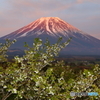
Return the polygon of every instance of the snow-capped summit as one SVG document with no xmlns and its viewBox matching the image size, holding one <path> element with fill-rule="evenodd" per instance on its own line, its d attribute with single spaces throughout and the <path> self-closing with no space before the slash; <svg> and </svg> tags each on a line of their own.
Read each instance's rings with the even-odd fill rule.
<svg viewBox="0 0 100 100">
<path fill-rule="evenodd" d="M 0 38 L 0 41 L 6 39 L 6 38 L 13 39 L 17 39 L 17 44 L 16 42 L 14 46 L 12 46 L 12 48 L 16 48 L 23 49 L 24 42 L 27 42 L 28 44 L 32 44 L 33 40 L 33 39 L 38 37 L 42 39 L 44 41 L 45 41 L 47 37 L 51 42 L 51 43 L 55 43 L 56 42 L 58 38 L 62 36 L 63 37 L 63 41 L 65 41 L 69 39 L 71 37 L 72 37 L 72 41 L 69 43 L 68 47 L 64 49 L 62 53 L 65 54 L 87 54 L 89 55 L 94 54 L 92 55 L 99 54 L 100 56 L 100 40 L 76 28 L 68 23 L 57 17 L 43 17 L 39 19 L 38 19 L 35 21 L 11 33 Z"/>
<path fill-rule="evenodd" d="M 45 33 L 46 34 L 53 36 L 58 36 L 62 35 L 68 37 L 70 36 L 68 35 L 72 35 L 74 36 L 76 35 L 72 33 L 74 32 L 75 33 L 80 32 L 80 30 L 76 28 L 64 21 L 57 17 L 43 17 L 39 19 L 20 29 L 14 32 L 3 37 L 4 38 L 11 38 L 11 39 L 23 37 L 28 36 L 32 36 L 36 35 L 38 36 Z"/>
</svg>

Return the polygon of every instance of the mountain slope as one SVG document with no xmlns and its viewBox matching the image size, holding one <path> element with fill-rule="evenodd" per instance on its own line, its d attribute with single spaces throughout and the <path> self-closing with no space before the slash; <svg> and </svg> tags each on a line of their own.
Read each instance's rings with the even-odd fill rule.
<svg viewBox="0 0 100 100">
<path fill-rule="evenodd" d="M 87 55 L 100 55 L 100 51 L 99 53 L 100 47 L 100 40 L 95 38 L 95 37 L 90 36 L 90 35 L 85 33 L 71 25 L 57 17 L 43 17 L 39 19 L 38 19 L 35 21 L 26 26 L 21 28 L 22 29 L 19 29 L 7 35 L 0 38 L 0 41 L 2 41 L 7 38 L 12 39 L 17 39 L 17 43 L 10 48 L 17 48 L 24 49 L 23 44 L 24 46 L 24 42 L 26 42 L 31 45 L 32 45 L 33 39 L 38 37 L 42 39 L 44 41 L 45 41 L 47 37 L 51 42 L 51 43 L 55 43 L 56 42 L 58 38 L 62 36 L 63 37 L 63 41 L 65 41 L 71 37 L 72 37 L 72 41 L 70 43 L 61 53 L 65 55 L 66 54 L 72 54 L 76 55 L 80 54 Z"/>
</svg>

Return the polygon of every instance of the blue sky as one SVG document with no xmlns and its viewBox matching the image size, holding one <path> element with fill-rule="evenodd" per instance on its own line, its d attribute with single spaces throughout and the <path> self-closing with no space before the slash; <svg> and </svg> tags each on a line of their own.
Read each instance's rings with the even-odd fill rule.
<svg viewBox="0 0 100 100">
<path fill-rule="evenodd" d="M 62 19 L 70 24 L 83 31 L 91 35 L 100 39 L 100 0 L 0 0 L 0 36 L 3 36 L 12 32 L 34 21 L 39 18 L 44 17 L 58 17 Z"/>
</svg>

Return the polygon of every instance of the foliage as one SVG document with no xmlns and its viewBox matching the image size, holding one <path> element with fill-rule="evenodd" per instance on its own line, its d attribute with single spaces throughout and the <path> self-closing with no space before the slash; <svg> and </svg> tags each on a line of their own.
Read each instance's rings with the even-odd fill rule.
<svg viewBox="0 0 100 100">
<path fill-rule="evenodd" d="M 85 98 L 93 100 L 96 99 L 100 98 L 100 96 L 93 96 L 85 97 L 79 96 L 71 97 L 70 94 L 71 91 L 78 92 L 98 92 L 100 95 L 100 89 L 99 91 L 100 85 L 100 68 L 98 64 L 94 66 L 93 70 L 88 70 L 80 71 L 76 74 L 74 70 L 69 67 L 71 66 L 66 66 L 64 62 L 65 61 L 61 61 L 53 62 L 55 61 L 54 57 L 57 56 L 60 51 L 68 44 L 70 40 L 64 43 L 61 43 L 61 38 L 59 39 L 57 43 L 51 45 L 48 40 L 45 41 L 47 42 L 43 44 L 41 39 L 37 38 L 34 40 L 33 47 L 29 47 L 27 43 L 25 43 L 25 45 L 28 49 L 29 50 L 25 50 L 25 55 L 22 57 L 18 57 L 17 55 L 14 59 L 14 62 L 10 62 L 9 61 L 8 66 L 5 70 L 1 65 L 0 68 L 0 96 L 1 100 L 72 100 L 70 99 L 82 100 Z M 10 43 L 6 42 L 2 47 L 4 46 L 4 47 Z M 4 58 L 6 57 L 4 56 L 3 56 Z M 1 51 L 1 47 L 0 49 Z"/>
<path fill-rule="evenodd" d="M 6 43 L 2 44 L 4 43 L 0 43 L 0 62 L 3 62 L 7 60 L 6 57 L 7 57 L 6 53 L 8 49 L 11 45 L 12 44 L 13 44 L 17 41 L 15 40 L 11 41 L 8 39 L 6 39 Z"/>
</svg>

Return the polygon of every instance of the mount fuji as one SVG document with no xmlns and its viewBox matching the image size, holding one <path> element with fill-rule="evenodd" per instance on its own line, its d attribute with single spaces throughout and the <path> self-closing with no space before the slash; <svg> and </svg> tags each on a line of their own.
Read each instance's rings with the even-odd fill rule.
<svg viewBox="0 0 100 100">
<path fill-rule="evenodd" d="M 51 43 L 51 44 L 56 42 L 57 41 L 59 37 L 61 37 L 63 38 L 63 42 L 68 40 L 71 36 L 72 39 L 68 46 L 61 51 L 61 54 L 64 55 L 100 55 L 100 40 L 80 30 L 76 28 L 68 23 L 57 17 L 43 17 L 39 19 L 38 19 L 35 21 L 11 33 L 0 38 L 0 42 L 4 42 L 4 40 L 8 38 L 9 39 L 14 40 L 12 39 L 17 39 L 17 42 L 13 45 L 12 45 L 10 49 L 21 49 L 21 50 L 25 49 L 23 45 L 24 45 L 24 42 L 26 42 L 30 45 L 32 45 L 33 41 L 33 39 L 39 37 L 37 38 L 41 38 L 44 42 L 45 41 L 47 37 Z"/>
</svg>

